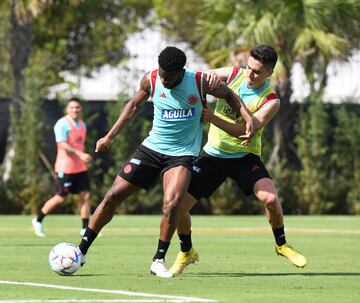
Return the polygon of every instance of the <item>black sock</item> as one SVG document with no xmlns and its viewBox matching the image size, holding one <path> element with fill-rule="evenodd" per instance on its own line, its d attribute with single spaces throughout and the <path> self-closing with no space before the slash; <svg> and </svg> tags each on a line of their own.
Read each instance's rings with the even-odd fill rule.
<svg viewBox="0 0 360 303">
<path fill-rule="evenodd" d="M 284 226 L 281 226 L 283 227 L 273 229 L 273 233 L 275 238 L 276 244 L 279 246 L 284 245 L 286 242 L 285 234 L 284 230 Z"/>
<path fill-rule="evenodd" d="M 187 252 L 192 248 L 191 231 L 190 233 L 186 235 L 187 234 L 178 234 L 178 236 L 180 240 L 181 251 L 183 252 Z"/>
<path fill-rule="evenodd" d="M 89 222 L 89 218 L 82 218 L 82 228 L 87 228 Z"/>
<path fill-rule="evenodd" d="M 159 239 L 158 243 L 158 247 L 156 252 L 153 258 L 153 260 L 160 259 L 165 259 L 165 256 L 167 251 L 170 244 L 170 242 L 168 243 L 163 241 Z"/>
<path fill-rule="evenodd" d="M 97 236 L 98 234 L 93 230 L 88 227 L 87 227 L 83 237 L 79 246 L 80 251 L 85 255 L 87 252 L 89 248 Z"/>
<path fill-rule="evenodd" d="M 47 214 L 44 214 L 40 209 L 39 213 L 38 211 L 37 222 L 42 223 L 43 220 L 46 215 Z"/>
</svg>

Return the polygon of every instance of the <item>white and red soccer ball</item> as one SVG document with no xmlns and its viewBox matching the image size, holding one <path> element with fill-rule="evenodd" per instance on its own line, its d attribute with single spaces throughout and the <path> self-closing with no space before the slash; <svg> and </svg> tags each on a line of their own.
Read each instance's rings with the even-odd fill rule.
<svg viewBox="0 0 360 303">
<path fill-rule="evenodd" d="M 74 273 L 79 269 L 81 261 L 80 256 L 81 252 L 77 246 L 73 244 L 69 243 L 60 243 L 53 247 L 50 252 L 49 257 L 49 264 L 51 269 L 55 272 L 61 275 L 70 275 Z"/>
</svg>

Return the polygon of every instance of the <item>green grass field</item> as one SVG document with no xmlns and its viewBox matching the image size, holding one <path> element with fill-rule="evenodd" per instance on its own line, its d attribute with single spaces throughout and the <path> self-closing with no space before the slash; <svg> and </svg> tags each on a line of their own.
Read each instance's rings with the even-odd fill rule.
<svg viewBox="0 0 360 303">
<path fill-rule="evenodd" d="M 286 217 L 287 241 L 308 257 L 309 265 L 303 269 L 297 269 L 284 258 L 275 255 L 273 238 L 264 216 L 234 216 L 193 216 L 193 242 L 200 255 L 200 264 L 191 266 L 180 276 L 170 279 L 163 279 L 150 275 L 149 270 L 151 259 L 155 251 L 158 237 L 159 216 L 116 216 L 103 231 L 103 237 L 97 239 L 89 251 L 86 265 L 73 276 L 60 276 L 49 270 L 47 258 L 50 250 L 56 243 L 67 242 L 79 244 L 80 220 L 78 216 L 59 216 L 51 215 L 44 220 L 47 236 L 43 239 L 33 235 L 29 216 L 0 216 L 0 303 L 9 302 L 26 303 L 49 302 L 232 302 L 360 302 L 360 217 L 340 216 L 332 216 Z M 179 248 L 177 236 L 175 237 L 167 255 L 167 265 L 171 265 L 175 258 Z"/>
</svg>

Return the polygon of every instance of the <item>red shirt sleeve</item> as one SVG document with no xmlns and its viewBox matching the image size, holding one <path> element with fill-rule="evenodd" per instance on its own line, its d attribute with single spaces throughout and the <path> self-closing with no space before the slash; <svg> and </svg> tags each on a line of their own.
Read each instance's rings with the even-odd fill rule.
<svg viewBox="0 0 360 303">
<path fill-rule="evenodd" d="M 277 94 L 276 93 L 272 93 L 266 97 L 261 104 L 261 106 L 260 107 L 269 102 L 275 100 L 279 100 L 279 98 Z"/>
</svg>

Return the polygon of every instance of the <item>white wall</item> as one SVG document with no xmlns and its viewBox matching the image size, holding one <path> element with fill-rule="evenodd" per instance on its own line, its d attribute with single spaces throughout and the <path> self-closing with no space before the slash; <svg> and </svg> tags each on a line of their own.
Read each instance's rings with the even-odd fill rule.
<svg viewBox="0 0 360 303">
<path fill-rule="evenodd" d="M 117 99 L 118 94 L 122 92 L 127 94 L 132 95 L 138 87 L 141 76 L 147 71 L 152 70 L 157 68 L 157 59 L 158 55 L 166 46 L 173 45 L 182 49 L 187 54 L 187 62 L 186 67 L 194 69 L 206 69 L 206 63 L 194 53 L 186 43 L 181 43 L 174 41 L 165 40 L 160 33 L 160 31 L 154 31 L 146 30 L 143 32 L 135 35 L 127 41 L 127 47 L 132 58 L 128 61 L 121 63 L 118 67 L 104 66 L 97 72 L 92 72 L 92 78 L 81 77 L 71 74 L 64 75 L 68 81 L 76 83 L 78 88 L 64 95 L 75 94 L 79 95 L 86 100 L 113 100 Z M 56 91 L 67 90 L 68 86 L 63 84 L 53 88 L 49 97 L 54 97 Z"/>
<path fill-rule="evenodd" d="M 157 68 L 157 57 L 161 50 L 170 45 L 175 45 L 184 50 L 187 56 L 187 67 L 195 69 L 206 69 L 206 65 L 202 59 L 196 56 L 186 43 L 181 43 L 167 40 L 160 34 L 160 30 L 145 30 L 144 32 L 136 34 L 127 41 L 127 46 L 132 59 L 116 67 L 105 66 L 98 71 L 92 73 L 92 78 L 82 77 L 66 74 L 66 79 L 77 84 L 77 88 L 71 91 L 68 90 L 68 85 L 64 84 L 54 87 L 51 91 L 49 98 L 54 97 L 56 91 L 66 91 L 65 95 L 76 94 L 85 99 L 92 100 L 115 100 L 120 92 L 132 95 L 138 87 L 140 78 L 146 71 Z M 360 103 L 360 51 L 344 63 L 336 62 L 331 63 L 328 68 L 328 85 L 324 94 L 324 99 L 329 102 L 337 103 L 345 100 L 349 98 Z M 309 93 L 309 88 L 302 68 L 300 64 L 295 64 L 292 70 L 292 77 L 294 93 L 291 100 L 302 101 Z"/>
<path fill-rule="evenodd" d="M 324 93 L 324 100 L 328 102 L 337 103 L 344 101 L 350 100 L 354 102 L 360 103 L 360 52 L 356 52 L 353 56 L 351 56 L 347 62 L 333 62 L 328 66 L 327 71 L 328 81 Z M 299 64 L 295 64 L 292 70 L 293 92 L 292 100 L 300 101 L 309 95 L 309 88 L 302 66 Z"/>
</svg>

